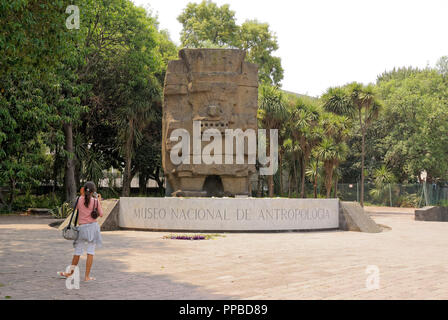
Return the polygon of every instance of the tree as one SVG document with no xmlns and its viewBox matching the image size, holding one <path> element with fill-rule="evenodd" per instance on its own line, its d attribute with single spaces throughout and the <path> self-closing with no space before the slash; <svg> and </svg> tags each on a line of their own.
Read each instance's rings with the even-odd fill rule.
<svg viewBox="0 0 448 320">
<path fill-rule="evenodd" d="M 267 129 L 268 134 L 267 138 L 269 146 L 269 150 L 273 151 L 271 145 L 270 129 L 275 129 L 280 130 L 287 118 L 287 112 L 283 95 L 281 91 L 278 88 L 267 85 L 263 85 L 265 86 L 261 86 L 259 93 L 259 108 L 258 117 L 260 121 L 262 127 Z M 273 175 L 268 175 L 268 183 L 269 197 L 273 197 L 274 193 L 274 186 Z"/>
<path fill-rule="evenodd" d="M 271 32 L 267 23 L 262 23 L 255 20 L 248 20 L 242 24 L 239 33 L 239 40 L 238 47 L 247 51 L 247 61 L 255 63 L 259 66 L 259 80 L 263 83 L 278 85 L 283 78 L 283 69 L 281 65 L 281 58 L 273 56 L 273 52 L 279 49 L 276 35 Z"/>
<path fill-rule="evenodd" d="M 236 24 L 235 17 L 235 12 L 230 9 L 228 4 L 219 7 L 211 1 L 203 1 L 198 4 L 190 2 L 177 19 L 183 26 L 181 34 L 181 39 L 182 45 L 186 47 L 201 48 L 211 43 L 221 47 L 236 47 L 238 42 L 237 38 L 239 28 Z"/>
<path fill-rule="evenodd" d="M 448 56 L 443 56 L 437 61 L 436 65 L 436 69 L 440 74 L 444 76 L 448 75 Z"/>
<path fill-rule="evenodd" d="M 83 40 L 76 53 L 80 59 L 76 69 L 77 82 L 89 86 L 91 94 L 80 96 L 82 103 L 89 106 L 90 112 L 81 116 L 84 121 L 82 125 L 74 129 L 83 136 L 85 155 L 82 159 L 78 159 L 78 167 L 85 171 L 81 175 L 99 178 L 100 166 L 113 165 L 123 166 L 123 195 L 127 196 L 130 192 L 130 182 L 133 176 L 132 163 L 135 149 L 141 142 L 141 131 L 152 119 L 154 104 L 160 100 L 161 92 L 160 77 L 163 73 L 163 55 L 159 49 L 172 49 L 167 34 L 158 33 L 156 20 L 147 14 L 144 9 L 135 7 L 129 0 L 100 1 L 94 2 L 86 0 L 81 8 L 83 12 L 83 22 L 79 31 Z M 104 134 L 99 135 L 105 140 L 95 137 L 97 131 Z M 86 147 L 94 145 L 97 149 Z"/>
<path fill-rule="evenodd" d="M 365 138 L 367 128 L 377 116 L 381 105 L 379 100 L 376 96 L 375 90 L 373 85 L 369 85 L 365 86 L 359 83 L 354 82 L 343 88 L 331 88 L 323 95 L 324 107 L 327 111 L 342 115 L 346 115 L 355 118 L 357 118 L 360 128 L 362 140 L 361 147 L 361 182 L 360 203 L 362 207 L 364 203 L 364 186 L 365 174 L 364 170 L 365 154 Z"/>
<path fill-rule="evenodd" d="M 235 12 L 229 9 L 229 5 L 218 6 L 214 3 L 210 1 L 204 1 L 199 4 L 193 3 L 189 3 L 178 18 L 183 27 L 181 34 L 181 38 L 182 46 L 194 48 L 239 48 L 247 51 L 246 61 L 258 64 L 259 68 L 259 82 L 277 86 L 283 78 L 283 71 L 280 58 L 273 56 L 273 52 L 278 49 L 278 44 L 276 36 L 269 28 L 269 24 L 259 22 L 256 20 L 248 20 L 240 26 L 236 25 Z"/>
<path fill-rule="evenodd" d="M 55 71 L 60 62 L 69 52 L 70 48 L 67 44 L 71 36 L 61 26 L 62 22 L 61 13 L 65 9 L 63 1 L 53 1 L 49 3 L 42 3 L 38 1 L 10 1 L 0 0 L 0 57 L 0 124 L 0 185 L 9 185 L 10 196 L 9 209 L 11 207 L 17 187 L 27 187 L 38 184 L 44 165 L 43 159 L 45 151 L 43 145 L 45 140 L 43 132 L 49 129 L 50 123 L 57 120 L 55 116 L 55 106 L 51 104 L 51 98 L 47 93 L 47 89 L 58 85 L 55 75 Z M 0 192 L 0 201 L 5 202 L 4 198 Z"/>
<path fill-rule="evenodd" d="M 34 0 L 12 1 L 0 0 L 0 53 L 2 57 L 0 61 L 0 186 L 10 185 L 10 204 L 14 197 L 16 188 L 27 188 L 49 180 L 42 177 L 48 164 L 52 165 L 53 188 L 56 189 L 58 177 L 63 168 L 67 201 L 74 200 L 79 182 L 86 179 L 98 182 L 103 175 L 103 170 L 112 167 L 118 168 L 125 167 L 125 181 L 129 182 L 136 166 L 132 166 L 133 156 L 141 141 L 143 130 L 160 131 L 161 118 L 153 115 L 161 112 L 161 87 L 167 62 L 177 54 L 177 49 L 166 32 L 157 30 L 157 21 L 129 0 L 81 0 L 76 3 L 82 13 L 80 28 L 68 30 L 65 26 L 67 2 L 62 0 L 43 3 Z M 0 207 L 6 204 L 5 198 L 0 191 Z M 155 164 L 158 156 L 153 155 Z"/>
<path fill-rule="evenodd" d="M 426 170 L 428 174 L 428 181 L 448 179 L 448 165 L 447 161 L 448 151 L 446 147 L 448 140 L 446 134 L 448 119 L 448 87 L 443 75 L 435 70 L 426 69 L 402 76 L 394 75 L 385 80 L 379 80 L 377 85 L 379 94 L 383 102 L 384 107 L 377 122 L 367 131 L 371 139 L 371 147 L 375 153 L 368 156 L 375 156 L 378 161 L 377 167 L 386 164 L 400 183 L 416 182 L 422 170 Z"/>
<path fill-rule="evenodd" d="M 350 122 L 348 118 L 344 116 L 339 116 L 326 113 L 321 121 L 325 131 L 325 137 L 318 148 L 319 157 L 323 162 L 325 173 L 325 179 L 326 197 L 329 198 L 331 193 L 334 171 L 336 169 L 340 162 L 344 160 L 348 153 L 348 148 L 345 141 L 346 141 L 349 135 L 349 130 Z"/>
<path fill-rule="evenodd" d="M 322 112 L 316 102 L 310 99 L 301 98 L 297 98 L 291 107 L 292 108 L 287 125 L 287 131 L 293 141 L 297 146 L 296 151 L 299 164 L 301 169 L 300 174 L 300 185 L 301 183 L 300 197 L 303 198 L 306 196 L 305 191 L 305 183 L 306 171 L 310 161 L 313 149 L 318 145 L 323 135 L 323 129 L 319 124 L 319 120 Z"/>
</svg>

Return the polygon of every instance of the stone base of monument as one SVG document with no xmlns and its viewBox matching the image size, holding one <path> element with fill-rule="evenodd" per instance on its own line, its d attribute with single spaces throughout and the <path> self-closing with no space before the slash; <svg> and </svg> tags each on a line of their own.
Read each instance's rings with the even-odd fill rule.
<svg viewBox="0 0 448 320">
<path fill-rule="evenodd" d="M 339 229 L 339 199 L 301 199 L 267 198 L 179 198 L 172 197 L 160 198 L 121 197 L 119 204 L 119 217 L 118 224 L 120 228 L 166 231 L 218 232 L 275 231 L 290 231 Z"/>
<path fill-rule="evenodd" d="M 349 202 L 341 201 L 340 204 L 339 227 L 341 230 L 350 231 L 355 231 L 371 233 L 377 233 L 382 231 L 381 227 L 375 223 L 371 217 L 365 212 L 358 202 Z"/>
<path fill-rule="evenodd" d="M 415 220 L 418 221 L 438 221 L 442 222 L 444 221 L 448 221 L 448 207 L 447 207 L 428 206 L 423 208 L 415 210 Z"/>
</svg>

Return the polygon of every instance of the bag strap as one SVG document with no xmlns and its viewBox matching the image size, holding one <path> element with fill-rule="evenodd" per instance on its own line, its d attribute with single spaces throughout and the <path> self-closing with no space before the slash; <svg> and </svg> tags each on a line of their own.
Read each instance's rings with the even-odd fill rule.
<svg viewBox="0 0 448 320">
<path fill-rule="evenodd" d="M 75 209 L 77 208 L 78 201 L 79 199 L 79 195 L 75 203 L 73 208 L 73 212 L 70 218 L 70 221 L 68 225 L 67 229 L 70 229 L 71 228 L 71 224 L 73 217 L 74 213 L 76 215 L 75 222 L 74 226 L 76 226 L 78 219 L 78 214 L 79 210 Z"/>
</svg>

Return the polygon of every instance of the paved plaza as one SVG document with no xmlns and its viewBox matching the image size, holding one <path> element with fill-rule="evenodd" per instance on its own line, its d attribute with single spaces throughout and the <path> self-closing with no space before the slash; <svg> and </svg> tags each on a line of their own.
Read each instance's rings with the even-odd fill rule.
<svg viewBox="0 0 448 320">
<path fill-rule="evenodd" d="M 71 241 L 64 240 L 57 229 L 47 225 L 56 220 L 34 216 L 0 215 L 0 299 L 244 299 L 448 299 L 448 223 L 414 221 L 413 210 L 405 209 L 369 208 L 375 221 L 387 227 L 383 233 L 367 233 L 336 231 L 314 232 L 252 233 L 224 233 L 212 240 L 170 240 L 162 238 L 169 232 L 114 231 L 102 232 L 104 247 L 97 250 L 92 271 L 97 280 L 86 283 L 81 281 L 79 290 L 66 288 L 65 281 L 57 276 L 56 272 L 64 270 L 70 264 L 73 251 Z M 379 289 L 370 289 L 365 286 L 371 274 L 368 270 L 379 270 Z M 81 277 L 85 268 L 85 255 L 80 260 Z"/>
</svg>

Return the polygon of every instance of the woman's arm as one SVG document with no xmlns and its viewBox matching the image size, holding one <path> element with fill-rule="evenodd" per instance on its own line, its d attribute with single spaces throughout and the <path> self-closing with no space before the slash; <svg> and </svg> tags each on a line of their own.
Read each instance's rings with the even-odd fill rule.
<svg viewBox="0 0 448 320">
<path fill-rule="evenodd" d="M 98 202 L 98 206 L 97 210 L 99 214 L 100 218 L 101 217 L 103 216 L 103 212 L 101 204 L 101 197 L 99 196 L 97 200 Z"/>
</svg>

